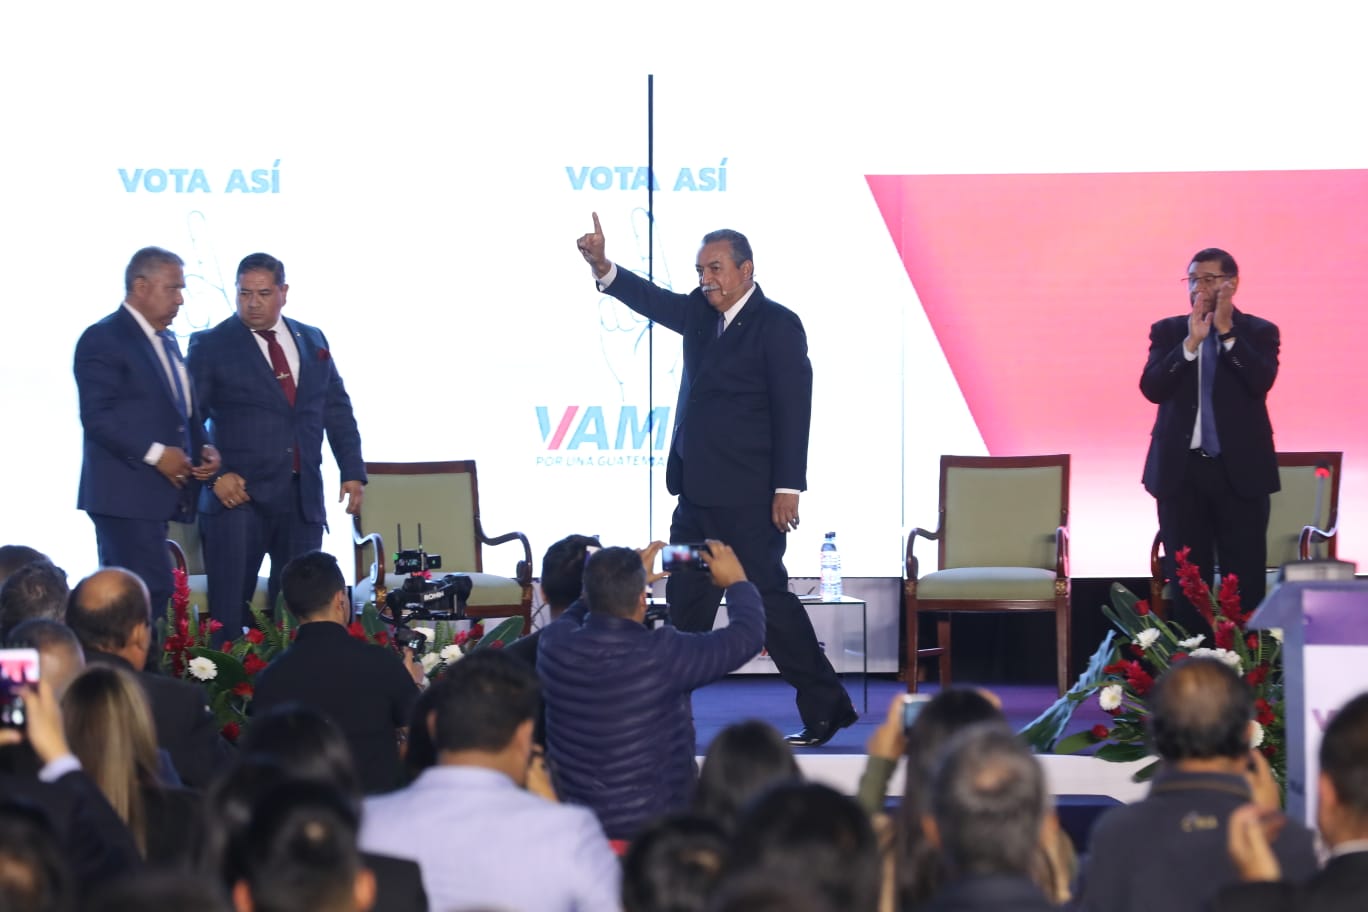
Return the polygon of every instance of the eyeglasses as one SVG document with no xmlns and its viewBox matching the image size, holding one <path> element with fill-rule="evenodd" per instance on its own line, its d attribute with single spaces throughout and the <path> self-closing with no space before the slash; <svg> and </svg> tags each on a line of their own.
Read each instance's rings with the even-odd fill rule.
<svg viewBox="0 0 1368 912">
<path fill-rule="evenodd" d="M 1181 282 L 1189 287 L 1204 286 L 1211 286 L 1222 280 L 1234 278 L 1231 274 L 1223 274 L 1200 275 L 1184 277 Z"/>
</svg>

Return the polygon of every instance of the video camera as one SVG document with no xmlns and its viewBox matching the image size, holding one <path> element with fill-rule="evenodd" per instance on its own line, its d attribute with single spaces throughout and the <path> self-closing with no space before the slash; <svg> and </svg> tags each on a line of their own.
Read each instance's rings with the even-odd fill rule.
<svg viewBox="0 0 1368 912">
<path fill-rule="evenodd" d="M 433 579 L 430 571 L 441 567 L 441 556 L 427 553 L 422 546 L 422 528 L 418 524 L 418 545 L 416 549 L 404 550 L 402 542 L 402 528 L 397 529 L 398 549 L 394 557 L 395 573 L 408 574 L 401 587 L 387 592 L 384 605 L 389 610 L 397 641 L 402 630 L 412 633 L 404 624 L 411 619 L 438 620 L 454 620 L 464 618 L 466 603 L 474 585 L 467 574 L 447 574 L 438 579 Z"/>
</svg>

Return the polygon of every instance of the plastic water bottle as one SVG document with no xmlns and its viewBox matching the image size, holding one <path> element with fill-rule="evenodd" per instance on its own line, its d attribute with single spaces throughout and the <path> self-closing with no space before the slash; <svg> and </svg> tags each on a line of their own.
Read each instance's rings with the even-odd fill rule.
<svg viewBox="0 0 1368 912">
<path fill-rule="evenodd" d="M 827 532 L 821 550 L 820 575 L 820 587 L 822 601 L 838 601 L 842 595 L 841 563 L 835 540 L 835 532 Z"/>
</svg>

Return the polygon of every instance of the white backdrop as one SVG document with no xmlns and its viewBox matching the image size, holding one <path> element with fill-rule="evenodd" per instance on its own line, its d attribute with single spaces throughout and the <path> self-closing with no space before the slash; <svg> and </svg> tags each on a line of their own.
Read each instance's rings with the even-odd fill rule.
<svg viewBox="0 0 1368 912">
<path fill-rule="evenodd" d="M 0 225 L 6 280 L 0 366 L 10 432 L 0 457 L 0 541 L 34 544 L 78 576 L 94 568 L 93 531 L 74 506 L 81 442 L 69 356 L 81 329 L 118 306 L 128 255 L 150 243 L 184 255 L 191 288 L 176 327 L 183 336 L 230 315 L 235 263 L 257 249 L 283 258 L 291 287 L 286 314 L 322 327 L 351 392 L 369 460 L 477 459 L 486 529 L 527 531 L 537 552 L 572 530 L 633 544 L 667 533 L 670 504 L 659 469 L 651 487 L 644 461 L 666 451 L 619 433 L 623 417 L 674 408 L 678 338 L 657 332 L 653 399 L 639 320 L 596 292 L 573 244 L 599 211 L 613 259 L 643 270 L 645 190 L 632 188 L 646 159 L 646 74 L 655 73 L 656 277 L 687 291 L 700 235 L 723 225 L 749 234 L 759 283 L 805 320 L 816 377 L 809 485 L 790 550 L 790 572 L 815 576 L 821 531 L 837 530 L 848 576 L 898 576 L 905 527 L 935 524 L 938 455 L 984 452 L 984 444 L 867 187 L 866 174 L 1363 168 L 1364 10 L 1350 5 L 1011 3 L 745 3 L 451 4 L 396 1 L 382 4 L 9 4 L 0 11 L 4 196 Z M 1147 429 L 1125 426 L 1125 481 L 1106 502 L 1073 505 L 1075 574 L 1143 574 L 1154 513 L 1138 482 Z M 1140 313 L 1120 361 L 1138 378 L 1147 323 L 1180 307 L 1179 297 Z M 1110 291 L 1083 263 L 1060 263 L 1061 273 L 1096 285 L 1100 307 Z M 349 555 L 346 519 L 335 507 L 328 547 Z M 507 547 L 487 554 L 487 569 L 512 572 Z"/>
</svg>

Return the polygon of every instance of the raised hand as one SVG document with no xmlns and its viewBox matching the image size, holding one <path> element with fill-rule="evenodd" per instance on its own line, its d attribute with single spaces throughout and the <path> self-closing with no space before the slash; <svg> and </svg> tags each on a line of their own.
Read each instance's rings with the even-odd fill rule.
<svg viewBox="0 0 1368 912">
<path fill-rule="evenodd" d="M 601 278 L 611 270 L 611 264 L 605 254 L 606 243 L 597 212 L 592 213 L 593 225 L 593 231 L 582 235 L 577 242 L 578 248 L 586 262 L 590 264 L 596 277 Z"/>
<path fill-rule="evenodd" d="M 1214 314 L 1211 308 L 1208 293 L 1198 290 L 1192 298 L 1192 308 L 1189 318 L 1189 327 L 1188 336 L 1184 341 L 1184 345 L 1190 353 L 1196 353 L 1210 331 L 1212 326 Z"/>
</svg>

